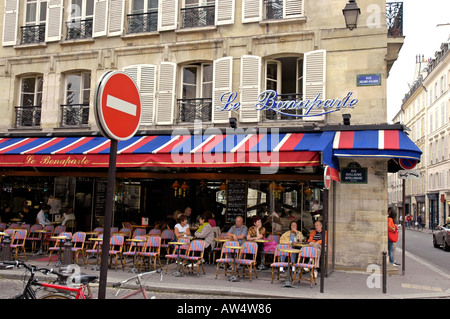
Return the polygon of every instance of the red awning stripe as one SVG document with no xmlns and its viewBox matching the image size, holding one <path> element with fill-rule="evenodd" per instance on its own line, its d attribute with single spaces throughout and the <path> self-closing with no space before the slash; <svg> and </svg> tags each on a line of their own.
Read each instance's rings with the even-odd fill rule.
<svg viewBox="0 0 450 319">
<path fill-rule="evenodd" d="M 51 154 L 64 154 L 73 150 L 79 147 L 85 143 L 93 139 L 95 137 L 81 137 L 70 144 L 63 147 L 55 151 L 51 152 Z"/>
</svg>

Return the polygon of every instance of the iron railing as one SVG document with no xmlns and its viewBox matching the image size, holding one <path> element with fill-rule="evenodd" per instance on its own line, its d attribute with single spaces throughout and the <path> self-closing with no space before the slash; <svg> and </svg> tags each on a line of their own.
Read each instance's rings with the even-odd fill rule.
<svg viewBox="0 0 450 319">
<path fill-rule="evenodd" d="M 386 3 L 386 15 L 388 32 L 388 36 L 396 37 L 397 36 L 403 36 L 403 3 L 401 2 L 396 2 L 392 3 Z"/>
<path fill-rule="evenodd" d="M 92 37 L 93 23 L 93 19 L 87 19 L 85 20 L 80 20 L 70 21 L 66 22 L 67 31 L 66 40 L 83 39 L 90 38 Z"/>
<path fill-rule="evenodd" d="M 67 104 L 65 105 L 61 105 L 62 111 L 61 127 L 70 126 L 83 126 L 88 124 L 89 120 L 89 104 Z"/>
<path fill-rule="evenodd" d="M 205 5 L 207 6 L 187 7 L 181 9 L 181 28 L 185 28 L 202 27 L 215 25 L 215 5 Z"/>
<path fill-rule="evenodd" d="M 265 13 L 265 19 L 283 19 L 283 0 L 266 0 L 264 1 Z"/>
<path fill-rule="evenodd" d="M 280 112 L 284 113 L 284 114 L 271 110 L 269 110 L 265 111 L 265 119 L 268 120 L 296 120 L 301 119 L 301 117 L 295 116 L 292 115 L 301 115 L 302 113 L 302 109 L 281 109 Z M 302 96 L 304 96 L 300 93 L 291 93 L 289 94 L 279 94 L 277 97 L 277 102 L 284 101 L 294 101 L 298 102 L 302 100 Z"/>
<path fill-rule="evenodd" d="M 128 27 L 127 33 L 129 34 L 145 32 L 150 32 L 157 31 L 158 19 L 158 11 L 151 11 L 145 13 L 131 14 L 127 15 Z"/>
<path fill-rule="evenodd" d="M 33 44 L 45 42 L 45 24 L 43 25 L 38 25 L 22 26 L 20 27 L 21 31 L 21 44 Z"/>
<path fill-rule="evenodd" d="M 16 115 L 16 120 L 15 125 L 17 128 L 24 127 L 33 127 L 40 126 L 41 120 L 41 106 L 17 106 L 15 107 Z"/>
<path fill-rule="evenodd" d="M 188 123 L 192 123 L 196 120 L 200 120 L 204 122 L 210 122 L 212 119 L 212 98 L 201 98 L 197 99 L 177 99 L 178 107 L 178 121 L 182 123 L 186 122 Z"/>
</svg>

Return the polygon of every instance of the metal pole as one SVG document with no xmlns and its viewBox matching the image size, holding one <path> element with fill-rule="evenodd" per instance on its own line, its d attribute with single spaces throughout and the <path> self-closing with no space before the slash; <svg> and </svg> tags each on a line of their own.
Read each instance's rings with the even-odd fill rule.
<svg viewBox="0 0 450 319">
<path fill-rule="evenodd" d="M 320 261 L 321 278 L 320 279 L 320 293 L 324 293 L 324 289 L 325 267 L 325 258 L 326 240 L 326 236 L 328 220 L 328 196 L 329 190 L 325 188 L 324 188 L 323 193 L 323 197 L 322 224 L 322 243 Z"/>
<path fill-rule="evenodd" d="M 117 146 L 118 142 L 119 141 L 111 139 L 110 153 L 109 162 L 108 174 L 107 187 L 105 209 L 103 240 L 101 258 L 100 279 L 99 286 L 98 299 L 105 299 L 106 295 L 107 274 L 108 268 L 109 250 L 109 246 L 111 226 L 114 203 L 115 180 L 116 172 Z"/>
<path fill-rule="evenodd" d="M 383 251 L 382 254 L 383 255 L 382 260 L 382 280 L 383 281 L 382 286 L 383 284 L 382 291 L 385 295 L 386 294 L 387 282 L 387 268 L 386 255 L 387 255 L 386 251 Z"/>
<path fill-rule="evenodd" d="M 405 185 L 406 179 L 403 179 L 402 182 L 402 229 L 402 275 L 405 275 L 405 235 L 406 231 L 405 226 L 405 211 L 406 207 L 405 202 Z"/>
</svg>

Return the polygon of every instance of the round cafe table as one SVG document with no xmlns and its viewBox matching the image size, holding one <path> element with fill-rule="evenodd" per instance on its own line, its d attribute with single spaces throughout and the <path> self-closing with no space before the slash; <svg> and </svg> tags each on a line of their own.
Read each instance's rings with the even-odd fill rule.
<svg viewBox="0 0 450 319">
<path fill-rule="evenodd" d="M 57 267 L 61 266 L 61 245 L 59 245 L 59 249 L 60 247 L 58 254 L 58 260 L 55 266 Z M 56 239 L 58 241 L 66 241 L 64 240 L 69 237 L 65 236 L 51 236 L 52 239 Z"/>
<path fill-rule="evenodd" d="M 96 270 L 96 271 L 100 270 L 100 266 L 98 265 L 99 261 L 99 247 L 101 243 L 103 240 L 103 238 L 93 237 L 92 237 L 88 239 L 95 242 L 97 242 L 97 254 L 96 263 L 92 270 Z"/>
<path fill-rule="evenodd" d="M 289 288 L 293 288 L 295 287 L 292 281 L 292 263 L 293 265 L 292 258 L 292 254 L 301 252 L 301 250 L 295 249 L 291 249 L 285 248 L 287 249 L 279 249 L 279 251 L 287 253 L 289 253 L 289 261 L 290 259 L 289 266 L 289 280 L 284 282 L 284 287 Z"/>
<path fill-rule="evenodd" d="M 39 229 L 41 230 L 36 230 L 33 232 L 39 233 L 40 242 L 40 246 L 39 251 L 35 254 L 38 255 L 42 255 L 44 254 L 43 249 L 44 234 L 48 233 L 50 231 L 43 229 Z"/>
<path fill-rule="evenodd" d="M 138 271 L 138 269 L 136 267 L 136 253 L 137 255 L 136 248 L 138 243 L 144 242 L 144 240 L 140 239 L 136 239 L 132 238 L 134 239 L 127 239 L 126 241 L 131 243 L 135 243 L 134 247 L 135 251 L 134 255 L 133 256 L 133 268 L 129 271 L 132 273 L 137 273 Z"/>
<path fill-rule="evenodd" d="M 173 273 L 172 276 L 177 277 L 182 277 L 183 275 L 181 271 L 180 270 L 180 247 L 183 245 L 187 245 L 187 243 L 179 242 L 178 241 L 174 242 L 173 241 L 168 243 L 168 244 L 177 246 L 181 246 L 179 247 L 177 247 L 178 254 L 177 259 L 177 268 L 176 272 Z"/>
<path fill-rule="evenodd" d="M 233 274 L 228 280 L 231 282 L 237 282 L 239 281 L 236 275 L 236 262 L 239 249 L 240 250 L 244 248 L 241 246 L 225 246 L 226 248 L 233 249 L 235 250 L 234 257 L 234 261 Z"/>
</svg>

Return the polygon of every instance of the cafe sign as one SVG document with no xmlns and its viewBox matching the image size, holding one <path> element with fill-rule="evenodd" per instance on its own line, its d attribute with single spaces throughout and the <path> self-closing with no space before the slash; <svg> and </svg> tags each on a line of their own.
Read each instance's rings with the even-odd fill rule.
<svg viewBox="0 0 450 319">
<path fill-rule="evenodd" d="M 283 115 L 294 117 L 306 117 L 321 116 L 330 113 L 339 111 L 346 108 L 353 108 L 358 103 L 358 99 L 352 98 L 353 92 L 348 92 L 346 96 L 342 98 L 326 99 L 321 98 L 321 94 L 318 94 L 314 99 L 298 100 L 280 100 L 276 91 L 272 90 L 267 90 L 262 92 L 256 97 L 257 101 L 254 106 L 257 111 L 273 111 Z M 236 111 L 240 109 L 241 103 L 236 101 L 238 94 L 237 92 L 227 92 L 221 95 L 220 101 L 223 105 L 216 108 L 219 111 Z M 300 110 L 299 115 L 285 112 L 294 110 Z M 313 110 L 322 110 L 323 112 L 318 113 L 310 112 Z"/>
</svg>

